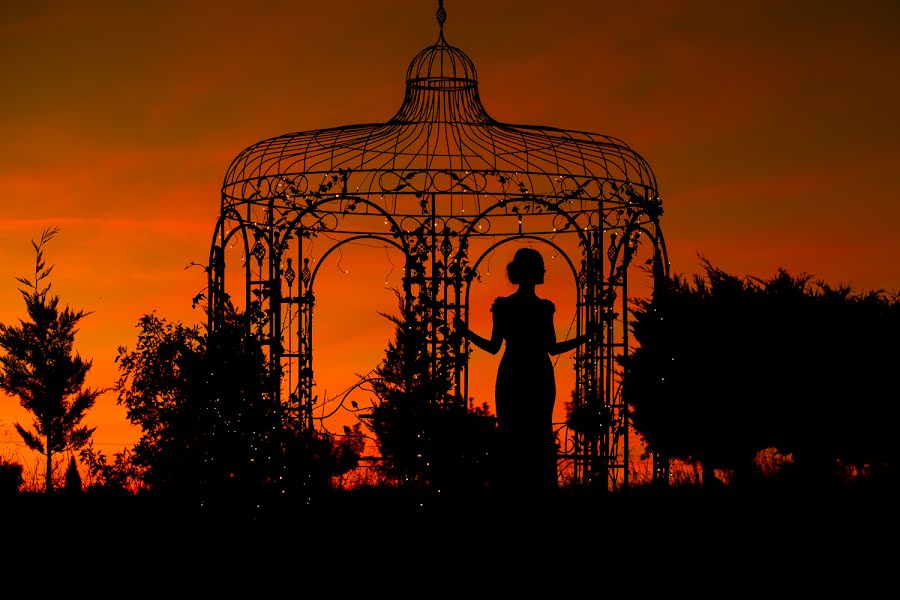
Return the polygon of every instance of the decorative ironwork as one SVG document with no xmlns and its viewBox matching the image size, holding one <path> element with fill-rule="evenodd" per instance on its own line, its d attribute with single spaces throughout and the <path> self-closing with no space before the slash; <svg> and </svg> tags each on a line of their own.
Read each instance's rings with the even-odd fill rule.
<svg viewBox="0 0 900 600">
<path fill-rule="evenodd" d="M 584 414 L 603 415 L 598 426 L 582 432 L 560 428 L 560 459 L 575 482 L 615 487 L 628 484 L 628 410 L 620 392 L 616 358 L 628 353 L 628 271 L 643 241 L 648 241 L 654 279 L 668 276 L 668 263 L 659 222 L 662 210 L 655 177 L 648 163 L 625 143 L 610 136 L 541 126 L 508 124 L 493 119 L 482 105 L 474 61 L 444 38 L 445 9 L 439 1 L 437 42 L 417 54 L 408 67 L 405 97 L 397 113 L 385 123 L 356 125 L 287 134 L 258 142 L 241 151 L 229 167 L 222 188 L 222 205 L 211 248 L 210 296 L 213 307 L 224 298 L 226 270 L 233 265 L 243 271 L 244 302 L 259 315 L 250 325 L 267 345 L 271 364 L 280 381 L 278 393 L 292 403 L 303 425 L 312 428 L 318 401 L 313 389 L 313 316 L 316 277 L 323 260 L 346 244 L 364 240 L 400 250 L 405 257 L 402 295 L 425 308 L 433 361 L 452 360 L 458 401 L 468 397 L 467 350 L 450 325 L 456 314 L 467 322 L 471 284 L 480 280 L 480 265 L 497 247 L 513 241 L 546 245 L 569 266 L 577 299 L 576 335 L 599 324 L 603 338 L 577 351 L 575 408 L 588 407 Z M 294 291 L 293 261 L 304 264 Z"/>
<path fill-rule="evenodd" d="M 296 274 L 293 268 L 292 263 L 293 262 L 292 258 L 287 258 L 287 269 L 284 271 L 283 276 L 289 287 L 292 287 L 293 283 L 296 278 Z"/>
</svg>

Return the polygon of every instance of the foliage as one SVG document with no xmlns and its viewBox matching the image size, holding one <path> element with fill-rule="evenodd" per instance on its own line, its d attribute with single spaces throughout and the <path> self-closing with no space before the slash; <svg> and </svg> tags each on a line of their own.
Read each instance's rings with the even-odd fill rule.
<svg viewBox="0 0 900 600">
<path fill-rule="evenodd" d="M 366 438 L 361 428 L 361 424 L 357 423 L 351 427 L 344 426 L 342 435 L 333 441 L 333 450 L 332 454 L 334 462 L 331 470 L 338 478 L 338 487 L 342 489 L 344 482 L 343 477 L 358 467 L 365 448 Z"/>
<path fill-rule="evenodd" d="M 132 459 L 132 454 L 130 450 L 126 449 L 114 454 L 112 463 L 103 452 L 94 449 L 92 441 L 80 451 L 80 458 L 87 471 L 87 491 L 98 491 L 120 493 L 135 491 L 142 486 L 142 479 L 140 471 Z"/>
<path fill-rule="evenodd" d="M 585 398 L 579 402 L 576 391 L 572 390 L 572 401 L 566 402 L 566 424 L 569 429 L 590 439 L 598 438 L 602 433 L 604 427 L 608 425 L 610 420 L 608 411 L 595 396 L 591 399 Z"/>
<path fill-rule="evenodd" d="M 23 476 L 23 465 L 0 458 L 0 497 L 16 493 L 24 481 Z"/>
<path fill-rule="evenodd" d="M 383 459 L 383 471 L 395 481 L 454 491 L 485 485 L 489 477 L 489 458 L 494 455 L 496 444 L 496 421 L 485 404 L 477 408 L 470 402 L 469 406 L 451 394 L 451 357 L 442 356 L 434 362 L 428 353 L 427 328 L 422 309 L 400 302 L 400 315 L 383 315 L 395 324 L 395 338 L 388 344 L 385 357 L 371 382 L 371 389 L 378 400 L 373 407 L 369 423 L 376 436 L 378 448 Z"/>
<path fill-rule="evenodd" d="M 204 334 L 197 328 L 169 322 L 153 314 L 143 316 L 138 323 L 139 333 L 135 351 L 120 348 L 117 358 L 121 374 L 116 386 L 119 402 L 126 407 L 129 420 L 142 428 L 142 435 L 132 452 L 131 460 L 144 483 L 156 491 L 194 497 L 206 497 L 256 492 L 271 485 L 277 471 L 281 417 L 278 400 L 269 393 L 269 371 L 259 343 L 247 333 L 241 315 L 229 310 L 213 332 Z"/>
<path fill-rule="evenodd" d="M 896 343 L 900 329 L 900 301 L 879 292 L 854 295 L 848 287 L 833 287 L 804 275 L 795 277 L 782 270 L 768 280 L 734 277 L 704 261 L 706 277 L 675 277 L 651 299 L 636 303 L 633 330 L 640 347 L 624 362 L 624 394 L 631 407 L 634 426 L 645 439 L 648 449 L 673 458 L 701 462 L 708 473 L 713 468 L 732 469 L 739 481 L 749 474 L 755 454 L 768 447 L 792 456 L 799 475 L 823 481 L 835 476 L 839 461 L 877 469 L 897 465 L 897 397 L 890 373 L 900 357 Z"/>
<path fill-rule="evenodd" d="M 81 449 L 90 438 L 94 429 L 80 424 L 86 413 L 105 390 L 86 387 L 85 380 L 93 361 L 83 359 L 73 348 L 79 322 L 90 313 L 72 310 L 69 306 L 60 309 L 58 296 L 49 294 L 51 284 L 46 282 L 54 267 L 47 267 L 43 253 L 44 247 L 59 231 L 48 227 L 37 242 L 31 241 L 35 252 L 35 269 L 33 278 L 23 277 L 17 279 L 24 287 L 19 290 L 24 298 L 28 320 L 20 320 L 19 325 L 0 324 L 0 347 L 6 352 L 0 359 L 0 389 L 19 399 L 21 405 L 33 415 L 32 429 L 27 429 L 17 422 L 14 426 L 28 447 L 46 457 L 46 492 L 53 490 L 53 454 Z"/>
<path fill-rule="evenodd" d="M 331 434 L 301 430 L 285 412 L 278 397 L 273 394 L 274 382 L 260 341 L 248 331 L 246 316 L 225 305 L 211 332 L 171 322 L 152 314 L 140 318 L 138 341 L 134 350 L 119 349 L 120 378 L 116 387 L 130 421 L 142 428 L 142 436 L 128 456 L 118 456 L 111 466 L 100 452 L 87 459 L 90 472 L 112 485 L 123 486 L 136 480 L 156 493 L 214 501 L 252 499 L 255 505 L 265 498 L 299 496 L 306 498 L 328 491 L 332 477 L 356 466 L 352 445 L 336 443 Z"/>
<path fill-rule="evenodd" d="M 316 496 L 320 497 L 331 492 L 335 485 L 339 488 L 343 485 L 343 477 L 358 466 L 364 440 L 358 426 L 348 429 L 349 433 L 339 437 L 325 431 L 308 431 L 288 426 L 283 430 L 284 462 L 283 480 L 281 488 L 288 497 L 296 497 L 307 502 Z"/>
</svg>

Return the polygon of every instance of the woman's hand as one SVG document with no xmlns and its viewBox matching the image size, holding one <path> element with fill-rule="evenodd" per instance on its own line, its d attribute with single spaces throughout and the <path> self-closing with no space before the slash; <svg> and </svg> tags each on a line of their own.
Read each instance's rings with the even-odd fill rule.
<svg viewBox="0 0 900 600">
<path fill-rule="evenodd" d="M 463 337 L 466 337 L 469 331 L 464 321 L 457 315 L 453 320 L 453 327 L 456 332 Z"/>
</svg>

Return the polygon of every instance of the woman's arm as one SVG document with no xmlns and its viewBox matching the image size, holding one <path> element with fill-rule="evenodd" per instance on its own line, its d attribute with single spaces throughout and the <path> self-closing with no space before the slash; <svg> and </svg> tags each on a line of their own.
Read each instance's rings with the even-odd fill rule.
<svg viewBox="0 0 900 600">
<path fill-rule="evenodd" d="M 595 336 L 600 330 L 599 324 L 593 324 L 589 324 L 589 329 L 586 333 L 571 339 L 560 342 L 554 342 L 551 346 L 549 352 L 550 355 L 556 355 L 571 351 L 595 337 Z"/>
<path fill-rule="evenodd" d="M 498 331 L 495 322 L 493 327 L 491 339 L 487 339 L 471 331 L 465 323 L 460 319 L 456 319 L 455 322 L 456 329 L 461 333 L 462 337 L 470 341 L 476 346 L 492 355 L 498 352 L 502 343 L 502 338 Z"/>
</svg>

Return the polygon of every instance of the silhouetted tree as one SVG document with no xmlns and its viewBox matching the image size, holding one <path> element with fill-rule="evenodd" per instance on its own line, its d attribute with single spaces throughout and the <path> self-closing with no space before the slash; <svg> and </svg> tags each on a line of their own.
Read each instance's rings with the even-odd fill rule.
<svg viewBox="0 0 900 600">
<path fill-rule="evenodd" d="M 53 491 L 53 458 L 56 453 L 79 449 L 86 444 L 94 430 L 80 424 L 86 413 L 105 390 L 85 387 L 85 380 L 93 361 L 83 359 L 73 348 L 78 324 L 88 313 L 59 307 L 60 297 L 49 294 L 51 284 L 46 282 L 54 267 L 47 267 L 44 258 L 44 247 L 59 232 L 55 227 L 44 230 L 38 242 L 31 241 L 35 252 L 35 268 L 33 277 L 16 278 L 24 287 L 20 291 L 25 301 L 28 320 L 20 320 L 19 325 L 0 324 L 0 347 L 6 352 L 0 359 L 0 389 L 18 398 L 22 406 L 34 416 L 32 431 L 15 422 L 15 428 L 29 448 L 44 455 L 46 462 L 46 493 Z"/>
<path fill-rule="evenodd" d="M 833 479 L 836 464 L 855 465 L 857 471 L 883 477 L 900 465 L 900 445 L 897 434 L 900 405 L 895 379 L 896 367 L 900 360 L 900 299 L 878 292 L 855 294 L 847 286 L 833 287 L 820 282 L 788 325 L 793 327 L 794 335 L 805 342 L 804 348 L 785 346 L 779 350 L 784 365 L 802 376 L 790 379 L 783 389 L 787 396 L 781 418 L 776 421 L 776 447 L 783 452 L 792 454 L 800 476 L 813 480 Z"/>
<path fill-rule="evenodd" d="M 632 408 L 632 420 L 650 450 L 703 465 L 706 482 L 712 480 L 712 468 L 732 469 L 739 481 L 750 473 L 754 456 L 762 449 L 773 447 L 793 457 L 797 472 L 819 482 L 834 477 L 838 461 L 862 465 L 896 465 L 897 397 L 889 375 L 900 357 L 897 346 L 899 302 L 881 293 L 853 295 L 848 288 L 832 288 L 805 275 L 794 277 L 782 270 L 769 280 L 734 277 L 704 261 L 706 278 L 695 277 L 693 282 L 677 275 L 651 299 L 636 303 L 633 330 L 640 347 L 625 361 L 624 393 Z"/>
<path fill-rule="evenodd" d="M 633 330 L 639 346 L 626 363 L 623 391 L 631 407 L 634 426 L 641 433 L 649 450 L 674 458 L 702 462 L 706 482 L 712 482 L 712 468 L 747 467 L 763 442 L 747 437 L 764 434 L 756 420 L 764 416 L 764 410 L 753 410 L 753 400 L 762 398 L 752 389 L 753 377 L 762 376 L 764 357 L 748 346 L 754 336 L 752 324 L 748 322 L 744 283 L 709 268 L 710 284 L 696 277 L 693 288 L 686 279 L 676 276 L 649 301 L 640 302 L 634 313 Z"/>
<path fill-rule="evenodd" d="M 142 428 L 142 435 L 132 452 L 131 459 L 144 482 L 153 490 L 177 495 L 204 498 L 262 493 L 279 476 L 280 454 L 281 409 L 278 399 L 271 397 L 269 389 L 269 370 L 259 342 L 247 330 L 241 314 L 228 309 L 212 334 L 178 323 L 170 323 L 154 314 L 140 318 L 136 350 L 119 349 L 120 378 L 117 384 L 118 401 L 126 407 L 129 420 Z"/>
<path fill-rule="evenodd" d="M 385 474 L 401 483 L 416 483 L 438 489 L 454 491 L 476 487 L 486 483 L 489 477 L 489 463 L 496 447 L 496 421 L 485 404 L 479 407 L 464 403 L 451 394 L 451 356 L 440 356 L 438 361 L 433 361 L 427 352 L 427 329 L 421 311 L 400 301 L 400 316 L 381 314 L 395 324 L 395 337 L 388 345 L 384 359 L 371 382 L 371 389 L 378 400 L 373 407 L 369 423 L 376 436 Z"/>
<path fill-rule="evenodd" d="M 153 314 L 140 318 L 136 349 L 119 348 L 120 377 L 116 389 L 130 421 L 142 428 L 142 435 L 129 456 L 118 456 L 111 465 L 101 453 L 92 453 L 86 460 L 90 472 L 118 486 L 137 477 L 142 484 L 159 493 L 216 501 L 253 500 L 256 505 L 262 498 L 302 496 L 305 500 L 329 490 L 331 478 L 357 466 L 350 445 L 338 443 L 329 433 L 303 430 L 284 413 L 280 400 L 271 393 L 271 373 L 260 341 L 248 331 L 246 316 L 227 305 L 220 313 L 213 332 L 170 322 Z"/>
</svg>

